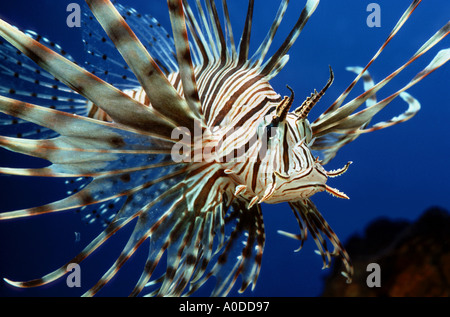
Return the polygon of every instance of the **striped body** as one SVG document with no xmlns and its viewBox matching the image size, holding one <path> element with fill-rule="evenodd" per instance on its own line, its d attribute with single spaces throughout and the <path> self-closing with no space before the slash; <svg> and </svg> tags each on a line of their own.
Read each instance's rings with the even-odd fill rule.
<svg viewBox="0 0 450 317">
<path fill-rule="evenodd" d="M 268 203 L 277 203 L 285 201 L 294 201 L 300 198 L 307 198 L 318 192 L 325 190 L 325 183 L 328 177 L 323 167 L 312 155 L 308 144 L 311 140 L 311 128 L 308 120 L 299 120 L 295 115 L 289 115 L 284 126 L 278 131 L 267 131 L 266 127 L 270 124 L 271 118 L 282 99 L 272 88 L 269 83 L 260 76 L 258 68 L 248 68 L 229 63 L 228 67 L 223 67 L 219 64 L 213 64 L 206 67 L 194 67 L 202 107 L 201 112 L 207 120 L 209 134 L 202 135 L 205 149 L 209 150 L 209 154 L 203 153 L 204 159 L 216 162 L 216 167 L 211 169 L 211 173 L 221 170 L 233 171 L 230 176 L 235 186 L 245 186 L 246 190 L 239 193 L 250 202 L 254 199 Z M 151 106 L 150 101 L 142 87 L 124 90 L 127 95 L 147 106 Z M 106 113 L 89 101 L 87 107 L 90 117 L 106 121 L 110 120 Z M 171 73 L 167 77 L 180 96 L 184 96 L 179 73 Z M 268 142 L 269 133 L 275 134 Z"/>
<path fill-rule="evenodd" d="M 214 0 L 168 0 L 173 40 L 154 18 L 140 15 L 135 10 L 103 0 L 85 0 L 93 13 L 85 16 L 85 29 L 97 19 L 104 32 L 94 28 L 86 33 L 85 42 L 89 55 L 108 65 L 85 69 L 79 66 L 59 47 L 49 44 L 34 32 L 24 34 L 0 19 L 0 34 L 16 48 L 1 44 L 2 70 L 16 83 L 24 82 L 70 96 L 48 96 L 1 87 L 0 108 L 7 117 L 0 117 L 0 123 L 11 128 L 0 131 L 10 136 L 0 136 L 0 147 L 48 160 L 52 165 L 37 169 L 0 167 L 0 173 L 26 176 L 73 177 L 83 183 L 65 198 L 42 206 L 1 213 L 0 220 L 78 209 L 83 213 L 106 214 L 105 229 L 75 257 L 58 269 L 38 279 L 22 282 L 5 279 L 9 284 L 20 287 L 41 286 L 62 277 L 73 264 L 79 264 L 117 232 L 135 220 L 135 227 L 117 259 L 97 283 L 83 295 L 92 296 L 108 283 L 145 241 L 149 240 L 151 245 L 142 273 L 130 295 L 138 295 L 144 290 L 150 295 L 175 296 L 192 294 L 214 275 L 216 282 L 212 296 L 227 295 L 241 276 L 241 293 L 250 285 L 255 286 L 260 271 L 265 239 L 261 203 L 289 202 L 300 230 L 299 234 L 280 232 L 303 243 L 310 231 L 326 268 L 330 264 L 332 256 L 340 257 L 344 267 L 343 275 L 350 281 L 353 271 L 350 259 L 342 244 L 310 199 L 315 193 L 325 191 L 339 198 L 349 197 L 326 184 L 328 179 L 343 174 L 351 162 L 337 170 L 327 171 L 324 166 L 334 157 L 340 148 L 363 134 L 391 126 L 412 118 L 420 108 L 419 102 L 405 91 L 450 60 L 450 49 L 440 51 L 431 62 L 406 85 L 385 99 L 377 102 L 376 93 L 408 66 L 450 33 L 450 22 L 433 35 L 406 63 L 375 85 L 367 70 L 408 19 L 421 1 L 413 0 L 379 50 L 364 68 L 350 68 L 357 76 L 347 89 L 315 121 L 308 121 L 308 114 L 334 81 L 334 75 L 330 66 L 330 78 L 322 90 L 315 91 L 293 110 L 295 93 L 283 98 L 273 90 L 269 82 L 288 62 L 287 54 L 318 5 L 319 0 L 308 0 L 291 32 L 272 56 L 265 58 L 290 1 L 282 0 L 270 30 L 254 54 L 250 55 L 250 39 L 255 1 L 249 0 L 245 22 L 239 46 L 235 44 L 226 0 L 221 0 L 223 20 L 219 14 Z M 408 110 L 390 120 L 370 125 L 372 118 L 399 95 L 408 105 Z M 44 127 L 52 138 L 22 139 L 34 133 L 25 128 L 18 133 L 13 128 L 25 121 Z M 110 84 L 106 77 L 114 65 L 128 76 L 116 73 L 111 78 L 128 80 L 125 88 L 119 83 Z M 364 93 L 345 103 L 346 98 L 361 78 L 364 82 Z M 108 45 L 115 50 L 116 57 L 97 51 L 96 45 Z M 165 274 L 156 278 L 152 274 L 165 256 Z M 43 77 L 25 55 L 50 74 Z M 143 26 L 138 37 L 129 25 Z M 31 97 L 31 102 L 15 100 L 16 95 Z M 23 74 L 10 70 L 21 66 Z M 88 106 L 80 110 L 80 104 Z"/>
</svg>

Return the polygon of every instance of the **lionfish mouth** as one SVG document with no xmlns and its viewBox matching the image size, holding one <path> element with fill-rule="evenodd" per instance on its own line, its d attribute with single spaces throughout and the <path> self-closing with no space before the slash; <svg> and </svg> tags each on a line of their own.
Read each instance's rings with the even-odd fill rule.
<svg viewBox="0 0 450 317">
<path fill-rule="evenodd" d="M 352 162 L 350 160 L 345 166 L 339 169 L 335 170 L 327 171 L 326 173 L 328 177 L 333 178 L 341 175 L 345 173 Z M 336 197 L 345 199 L 349 199 L 349 197 L 344 193 L 338 190 L 327 185 L 325 185 L 326 192 L 330 193 L 331 195 Z"/>
</svg>

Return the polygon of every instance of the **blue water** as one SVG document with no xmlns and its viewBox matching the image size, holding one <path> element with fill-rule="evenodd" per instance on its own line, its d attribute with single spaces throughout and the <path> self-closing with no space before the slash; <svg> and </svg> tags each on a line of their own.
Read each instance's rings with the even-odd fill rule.
<svg viewBox="0 0 450 317">
<path fill-rule="evenodd" d="M 353 234 L 362 232 L 368 223 L 379 217 L 414 220 L 428 207 L 437 205 L 450 210 L 450 170 L 448 166 L 450 150 L 450 129 L 448 123 L 450 116 L 450 65 L 446 65 L 408 91 L 422 103 L 422 109 L 416 117 L 403 124 L 363 136 L 341 150 L 326 169 L 333 169 L 343 166 L 348 160 L 354 162 L 347 173 L 328 183 L 349 195 L 351 200 L 341 200 L 324 193 L 317 194 L 313 200 L 343 243 Z M 271 82 L 277 92 L 288 95 L 287 84 L 294 89 L 299 103 L 315 89 L 321 89 L 328 78 L 328 65 L 332 66 L 335 73 L 335 82 L 310 116 L 314 118 L 337 98 L 355 76 L 344 69 L 348 66 L 364 66 L 378 49 L 411 1 L 405 0 L 400 1 L 378 0 L 381 10 L 381 28 L 369 28 L 366 23 L 368 1 L 354 0 L 341 1 L 323 0 L 290 52 L 290 60 L 285 69 Z M 68 212 L 56 215 L 46 215 L 30 219 L 11 220 L 0 223 L 0 276 L 16 280 L 26 280 L 40 277 L 69 261 L 99 232 L 100 226 L 85 225 L 75 213 Z M 293 232 L 297 230 L 296 222 L 287 204 L 262 206 L 267 237 L 261 273 L 255 290 L 244 292 L 244 296 L 317 296 L 322 292 L 323 279 L 330 270 L 321 270 L 322 264 L 320 257 L 313 252 L 316 246 L 309 238 L 301 252 L 294 253 L 297 243 L 277 234 L 278 229 Z M 80 29 L 66 27 L 66 4 L 76 1 L 53 1 L 14 0 L 0 2 L 0 17 L 24 29 L 33 29 L 59 43 L 81 63 L 84 58 Z M 449 20 L 450 2 L 446 0 L 428 0 L 421 4 L 404 27 L 370 69 L 375 81 L 379 81 L 407 61 L 426 40 Z M 94 284 L 114 261 L 131 230 L 131 225 L 82 263 L 82 289 L 68 288 L 64 278 L 47 286 L 33 289 L 16 289 L 0 281 L 0 296 L 78 296 Z M 64 197 L 65 189 L 61 180 L 35 179 L 18 177 L 0 176 L 0 212 L 40 205 Z M 98 294 L 103 296 L 128 295 L 140 274 L 146 254 L 146 244 L 124 267 L 112 282 Z M 269 28 L 278 6 L 278 1 L 256 1 L 251 49 L 255 49 Z M 450 47 L 450 40 L 446 39 L 412 65 L 379 93 L 380 99 L 399 89 L 428 64 L 440 48 Z M 170 25 L 166 2 L 162 0 L 146 1 L 121 1 L 145 13 L 151 13 L 168 29 Z M 292 1 L 290 8 L 280 29 L 273 47 L 278 47 L 290 30 L 301 11 L 304 1 Z M 0 150 L 0 166 L 28 167 L 41 162 Z M 229 1 L 236 39 L 242 27 L 246 6 L 237 1 Z M 385 120 L 404 111 L 406 105 L 399 100 L 392 103 L 378 118 Z M 80 241 L 76 241 L 75 232 L 80 232 Z M 362 92 L 361 84 L 354 90 Z"/>
</svg>

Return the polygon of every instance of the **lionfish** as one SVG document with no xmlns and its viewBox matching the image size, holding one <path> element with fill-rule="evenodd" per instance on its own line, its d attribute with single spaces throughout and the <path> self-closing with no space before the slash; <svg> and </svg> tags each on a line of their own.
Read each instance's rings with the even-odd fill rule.
<svg viewBox="0 0 450 317">
<path fill-rule="evenodd" d="M 381 47 L 365 67 L 349 69 L 358 74 L 343 93 L 311 124 L 307 116 L 333 82 L 334 75 L 330 66 L 328 80 L 320 91 L 315 91 L 292 111 L 294 92 L 290 87 L 290 96 L 280 97 L 269 83 L 287 63 L 289 51 L 319 4 L 319 0 L 308 0 L 292 30 L 272 56 L 267 56 L 290 1 L 282 0 L 268 33 L 254 53 L 250 55 L 250 41 L 255 0 L 249 0 L 242 34 L 238 44 L 235 40 L 226 0 L 218 7 L 214 0 L 168 0 L 173 38 L 164 30 L 155 18 L 106 0 L 86 0 L 92 14 L 84 10 L 84 40 L 89 56 L 103 63 L 80 66 L 58 45 L 32 31 L 23 32 L 0 20 L 0 34 L 6 41 L 0 41 L 1 71 L 12 87 L 0 86 L 0 109 L 5 115 L 0 118 L 0 145 L 6 149 L 51 161 L 51 165 L 41 168 L 0 168 L 1 174 L 68 178 L 72 189 L 68 197 L 42 206 L 1 213 L 0 220 L 26 217 L 77 209 L 91 222 L 100 217 L 105 223 L 105 229 L 76 256 L 58 269 L 40 278 L 23 282 L 3 280 L 16 287 L 33 287 L 47 284 L 67 274 L 70 264 L 79 264 L 127 224 L 134 222 L 134 230 L 114 264 L 85 295 L 92 296 L 105 286 L 144 242 L 150 240 L 148 255 L 142 273 L 130 295 L 137 295 L 146 290 L 148 295 L 169 296 L 191 295 L 213 276 L 216 281 L 211 296 L 226 296 L 241 276 L 240 292 L 255 286 L 260 271 L 265 239 L 261 202 L 272 204 L 287 202 L 292 210 L 300 230 L 298 234 L 279 232 L 304 244 L 309 231 L 327 268 L 335 255 L 342 261 L 344 269 L 342 273 L 350 283 L 353 271 L 350 258 L 336 235 L 310 198 L 317 192 L 327 192 L 339 198 L 348 198 L 344 193 L 327 185 L 327 180 L 345 173 L 351 162 L 336 170 L 327 170 L 323 167 L 334 158 L 338 150 L 362 134 L 389 127 L 412 118 L 420 108 L 419 102 L 405 91 L 450 60 L 450 49 L 441 50 L 408 84 L 383 100 L 377 102 L 376 93 L 413 62 L 428 51 L 450 32 L 450 22 L 438 31 L 403 65 L 375 85 L 367 70 L 408 19 L 421 1 L 414 0 L 401 17 Z M 399 95 L 407 104 L 409 109 L 392 119 L 371 125 L 371 119 Z M 125 62 L 96 50 L 95 43 L 104 43 L 116 48 Z M 346 98 L 362 78 L 365 92 L 346 103 Z M 156 277 L 152 274 L 165 258 L 165 273 Z M 98 20 L 106 34 L 87 27 Z M 143 25 L 135 34 L 130 25 Z M 31 89 L 20 91 L 20 84 Z"/>
</svg>

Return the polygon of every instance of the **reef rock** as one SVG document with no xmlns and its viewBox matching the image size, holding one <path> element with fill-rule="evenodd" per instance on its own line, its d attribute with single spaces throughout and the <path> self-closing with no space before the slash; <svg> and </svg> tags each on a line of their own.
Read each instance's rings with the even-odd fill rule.
<svg viewBox="0 0 450 317">
<path fill-rule="evenodd" d="M 352 296 L 421 297 L 450 296 L 450 213 L 440 208 L 434 207 L 429 209 L 414 223 L 384 219 L 376 220 L 366 228 L 364 237 L 354 236 L 346 243 L 346 248 L 350 255 L 355 269 L 354 277 L 351 284 L 347 284 L 340 274 L 342 268 L 337 260 L 330 276 L 326 279 L 324 292 L 321 296 Z M 373 285 L 375 270 L 368 269 L 371 262 L 379 265 L 379 285 Z"/>
</svg>

